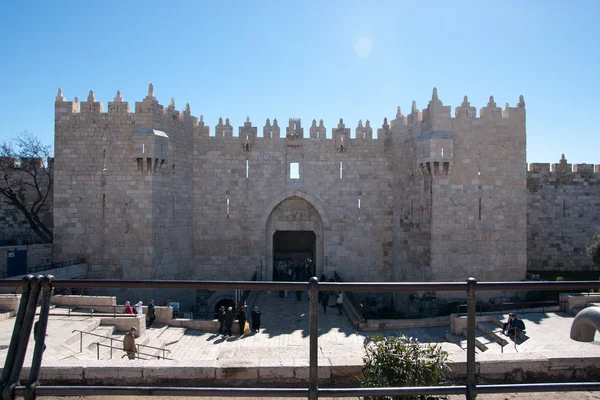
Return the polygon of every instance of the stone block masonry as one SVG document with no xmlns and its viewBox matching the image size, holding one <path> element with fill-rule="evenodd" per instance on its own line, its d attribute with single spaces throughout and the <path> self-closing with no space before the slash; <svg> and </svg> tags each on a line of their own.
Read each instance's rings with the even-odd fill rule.
<svg viewBox="0 0 600 400">
<path fill-rule="evenodd" d="M 173 98 L 166 108 L 158 103 L 151 84 L 146 98 L 132 109 L 119 92 L 106 111 L 91 91 L 86 102 L 67 101 L 60 90 L 55 103 L 55 135 L 54 258 L 63 259 L 85 257 L 90 265 L 90 277 L 133 279 L 205 279 L 248 280 L 257 272 L 258 279 L 273 280 L 273 256 L 282 250 L 273 238 L 277 232 L 308 232 L 315 241 L 301 250 L 312 254 L 316 275 L 338 273 L 347 281 L 452 281 L 474 276 L 481 280 L 524 280 L 528 262 L 528 210 L 531 206 L 526 161 L 526 106 L 522 96 L 515 107 L 498 108 L 493 97 L 478 113 L 466 97 L 452 117 L 450 108 L 442 103 L 435 88 L 429 105 L 421 112 L 414 103 L 406 117 L 398 107 L 396 117 L 373 131 L 370 121 L 360 121 L 353 136 L 341 118 L 329 133 L 322 120 L 305 130 L 300 119 L 291 117 L 283 133 L 276 119 L 268 119 L 262 129 L 248 119 L 235 130 L 229 119 L 220 118 L 213 130 L 202 119 L 192 116 L 188 104 L 183 111 L 176 110 Z M 284 251 L 293 253 L 299 237 L 291 235 Z"/>
<path fill-rule="evenodd" d="M 550 168 L 550 164 L 532 163 L 528 172 L 527 223 L 527 237 L 528 269 L 535 271 L 585 271 L 596 270 L 586 252 L 586 248 L 593 236 L 600 227 L 600 166 L 591 164 L 568 164 L 563 154 L 561 160 Z"/>
</svg>

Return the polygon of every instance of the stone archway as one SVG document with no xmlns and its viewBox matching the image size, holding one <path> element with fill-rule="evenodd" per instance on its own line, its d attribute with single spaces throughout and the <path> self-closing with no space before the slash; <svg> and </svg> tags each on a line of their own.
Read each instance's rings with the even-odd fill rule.
<svg viewBox="0 0 600 400">
<path fill-rule="evenodd" d="M 307 199 L 301 194 L 295 193 L 290 196 L 280 201 L 273 206 L 265 222 L 265 260 L 266 267 L 262 277 L 263 280 L 271 280 L 273 276 L 274 242 L 276 232 L 280 238 L 282 233 L 293 240 L 296 238 L 300 240 L 307 233 L 314 233 L 314 248 L 311 252 L 314 257 L 315 272 L 318 276 L 323 272 L 324 260 L 324 225 L 322 215 L 314 204 Z M 302 246 L 307 245 L 304 242 Z"/>
</svg>

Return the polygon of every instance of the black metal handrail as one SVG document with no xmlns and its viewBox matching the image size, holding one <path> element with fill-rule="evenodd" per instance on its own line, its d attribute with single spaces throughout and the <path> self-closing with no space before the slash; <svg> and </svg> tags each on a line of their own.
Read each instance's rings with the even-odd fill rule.
<svg viewBox="0 0 600 400">
<path fill-rule="evenodd" d="M 546 308 L 559 306 L 559 302 L 550 300 L 548 301 L 543 301 L 538 301 L 510 302 L 504 302 L 497 304 L 489 305 L 490 311 L 483 311 L 483 307 L 482 304 L 478 304 L 479 312 L 481 314 L 485 312 L 498 312 L 504 313 L 504 311 L 513 310 L 521 310 L 521 313 L 525 313 L 525 310 L 530 309 L 541 308 L 544 313 Z M 457 307 L 457 314 L 464 314 L 460 309 L 466 309 L 467 304 L 462 304 Z"/>
<path fill-rule="evenodd" d="M 83 350 L 82 346 L 83 340 L 82 342 L 83 334 L 84 334 L 111 340 L 111 346 L 113 341 L 123 342 L 123 340 L 93 333 L 76 329 L 71 332 L 73 333 L 78 332 L 80 333 L 80 352 L 81 354 Z M 149 349 L 161 350 L 163 353 L 163 358 L 165 358 L 164 355 L 165 351 L 170 353 L 170 350 L 162 348 L 147 345 L 141 344 L 136 344 L 136 346 L 140 347 L 151 348 Z"/>
<path fill-rule="evenodd" d="M 118 316 L 121 317 L 135 317 L 139 314 L 129 314 L 122 312 L 124 311 L 117 312 L 117 309 L 122 311 L 125 307 L 125 305 L 101 305 L 97 304 L 93 305 L 85 305 L 87 304 L 69 306 L 64 304 L 58 304 L 56 309 L 60 309 L 63 307 L 67 307 L 67 316 L 70 316 L 74 309 L 91 310 L 88 312 L 80 312 L 75 315 L 83 314 L 93 316 L 94 314 L 107 315 L 111 315 L 114 317 Z M 94 308 L 113 308 L 112 314 L 111 312 L 101 312 Z M 51 315 L 65 315 L 58 313 L 51 313 Z"/>
<path fill-rule="evenodd" d="M 100 346 L 105 347 L 107 347 L 111 349 L 110 354 L 110 359 L 112 359 L 112 350 L 114 349 L 122 351 L 125 351 L 121 348 L 112 346 L 112 342 L 111 345 L 107 345 L 99 342 L 95 342 L 95 343 L 97 347 L 97 358 L 99 361 L 100 357 Z M 145 345 L 135 344 L 138 349 L 136 353 L 138 360 L 140 355 L 144 355 L 152 357 L 156 357 L 157 359 L 161 359 L 161 356 L 147 353 L 143 353 L 139 351 L 139 347 Z M 164 350 L 162 359 L 170 360 L 174 359 L 166 358 L 164 355 Z M 112 340 L 117 340 L 118 342 L 118 339 L 114 339 Z M 123 358 L 124 356 L 120 357 Z M 148 347 L 150 346 L 145 346 Z"/>
<path fill-rule="evenodd" d="M 295 397 L 306 397 L 315 400 L 321 395 L 330 397 L 347 396 L 402 396 L 424 394 L 465 394 L 468 400 L 475 399 L 478 393 L 538 392 L 561 391 L 600 390 L 600 383 L 556 383 L 505 385 L 477 385 L 475 356 L 477 291 L 538 290 L 587 290 L 600 288 L 600 281 L 520 282 L 487 282 L 479 283 L 471 277 L 465 282 L 401 282 L 379 283 L 341 283 L 331 282 L 319 283 L 316 277 L 305 283 L 287 282 L 195 281 L 161 281 L 139 280 L 134 281 L 112 280 L 68 280 L 52 281 L 49 276 L 43 283 L 52 288 L 107 288 L 206 289 L 218 290 L 233 289 L 266 290 L 310 290 L 309 323 L 309 389 L 275 388 L 186 388 L 150 387 L 58 386 L 19 386 L 18 380 L 26 350 L 26 342 L 31 331 L 36 300 L 39 293 L 39 279 L 29 275 L 21 281 L 0 281 L 0 287 L 22 286 L 24 290 L 16 320 L 12 339 L 21 338 L 15 346 L 11 340 L 0 384 L 3 389 L 3 396 L 20 395 L 33 398 L 37 395 L 84 395 L 93 393 L 97 395 L 143 395 L 150 396 L 179 395 L 183 396 L 268 397 L 282 396 Z M 467 351 L 466 384 L 457 386 L 385 388 L 318 388 L 318 293 L 320 291 L 363 292 L 430 291 L 467 291 Z M 31 370 L 30 380 L 37 382 L 47 320 L 47 315 L 37 336 L 35 355 Z M 31 301 L 24 302 L 29 291 L 29 281 L 33 287 Z M 49 291 L 45 289 L 45 295 L 48 299 L 46 306 L 49 310 Z M 27 314 L 23 305 L 27 304 Z"/>
<path fill-rule="evenodd" d="M 352 292 L 344 292 L 346 298 L 351 305 L 354 309 L 359 319 L 358 323 L 366 321 L 365 314 L 365 310 L 363 305 L 358 299 Z M 334 277 L 335 281 L 339 282 L 343 282 L 343 280 L 338 273 L 334 271 Z"/>
<path fill-rule="evenodd" d="M 27 269 L 27 274 L 31 274 L 45 271 L 55 269 L 59 269 L 64 268 L 70 266 L 82 264 L 86 262 L 86 258 L 79 259 L 61 262 L 57 263 L 45 264 L 32 267 Z M 3 279 L 7 278 L 7 271 L 2 271 L 0 274 L 0 279 Z"/>
</svg>

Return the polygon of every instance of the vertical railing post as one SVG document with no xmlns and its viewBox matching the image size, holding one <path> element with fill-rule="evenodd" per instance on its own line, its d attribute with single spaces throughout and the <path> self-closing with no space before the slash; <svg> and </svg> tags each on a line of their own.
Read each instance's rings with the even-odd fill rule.
<svg viewBox="0 0 600 400">
<path fill-rule="evenodd" d="M 113 340 L 111 337 L 110 342 L 110 359 L 112 359 L 113 353 Z"/>
<path fill-rule="evenodd" d="M 43 291 L 42 304 L 41 306 L 39 319 L 36 327 L 34 324 L 34 352 L 29 377 L 28 384 L 25 390 L 24 398 L 27 400 L 32 400 L 36 398 L 35 393 L 35 389 L 39 384 L 40 370 L 44 352 L 46 348 L 45 341 L 50 310 L 51 300 L 53 292 L 53 284 L 54 276 L 49 275 L 41 280 L 41 287 Z"/>
<path fill-rule="evenodd" d="M 0 382 L 0 390 L 7 383 L 13 366 L 23 323 L 27 306 L 31 291 L 31 282 L 34 277 L 33 275 L 27 275 L 22 280 L 22 292 L 18 310 L 17 313 L 8 352 L 5 361 Z"/>
<path fill-rule="evenodd" d="M 84 332 L 80 331 L 80 353 L 82 353 L 82 339 L 83 333 Z"/>
<path fill-rule="evenodd" d="M 20 333 L 20 337 L 16 349 L 13 366 L 9 376 L 8 382 L 4 385 L 2 395 L 5 400 L 14 398 L 12 395 L 13 388 L 20 383 L 20 376 L 27 350 L 28 343 L 31 333 L 35 316 L 39 294 L 41 289 L 40 280 L 44 277 L 40 275 L 36 277 L 34 276 L 31 281 L 31 293 L 30 293 Z"/>
<path fill-rule="evenodd" d="M 469 278 L 467 281 L 467 387 L 466 400 L 473 400 L 477 397 L 476 386 L 476 374 L 475 351 L 476 327 L 476 304 L 477 306 L 476 289 L 477 281 L 473 278 Z"/>
<path fill-rule="evenodd" d="M 310 295 L 309 318 L 309 332 L 310 338 L 309 363 L 309 400 L 318 400 L 318 277 L 312 277 L 309 283 Z"/>
<path fill-rule="evenodd" d="M 99 342 L 95 343 L 97 344 L 97 358 L 99 361 L 100 357 L 100 344 Z"/>
</svg>

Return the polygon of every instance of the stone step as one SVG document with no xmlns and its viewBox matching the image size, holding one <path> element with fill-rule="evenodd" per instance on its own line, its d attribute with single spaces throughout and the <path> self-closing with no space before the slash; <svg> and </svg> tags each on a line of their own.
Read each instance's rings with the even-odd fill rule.
<svg viewBox="0 0 600 400">
<path fill-rule="evenodd" d="M 508 341 L 503 337 L 502 328 L 492 322 L 482 321 L 477 323 L 477 329 L 478 329 L 494 340 L 502 347 L 508 345 Z"/>
<path fill-rule="evenodd" d="M 8 311 L 4 312 L 0 312 L 0 321 L 3 321 L 11 318 L 15 316 L 15 312 L 13 311 Z"/>
<path fill-rule="evenodd" d="M 157 338 L 164 342 L 165 346 L 168 346 L 177 343 L 184 335 L 187 329 L 188 328 L 182 327 L 169 327 L 161 333 Z"/>
</svg>

